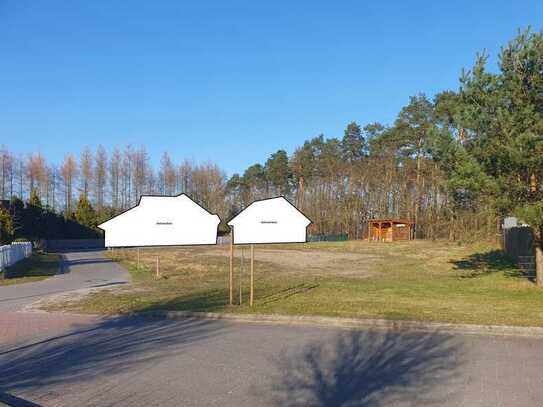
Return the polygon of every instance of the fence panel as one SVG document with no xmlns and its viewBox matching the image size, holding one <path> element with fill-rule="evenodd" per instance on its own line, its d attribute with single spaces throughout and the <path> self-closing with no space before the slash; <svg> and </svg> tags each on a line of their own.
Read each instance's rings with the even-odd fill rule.
<svg viewBox="0 0 543 407">
<path fill-rule="evenodd" d="M 503 228 L 503 246 L 505 253 L 512 257 L 520 268 L 528 275 L 535 274 L 535 268 L 534 235 L 530 227 L 518 227 Z"/>
<path fill-rule="evenodd" d="M 44 240 L 46 250 L 52 250 L 75 249 L 100 249 L 105 248 L 104 239 L 60 239 L 56 240 Z"/>
<path fill-rule="evenodd" d="M 32 252 L 32 244 L 29 242 L 15 242 L 9 245 L 0 246 L 0 271 L 4 271 L 5 268 L 11 266 L 21 260 L 30 256 Z"/>
<path fill-rule="evenodd" d="M 321 234 L 317 235 L 309 235 L 308 240 L 308 242 L 317 242 L 328 241 L 332 242 L 343 241 L 347 241 L 348 239 L 348 235 L 346 234 Z"/>
</svg>

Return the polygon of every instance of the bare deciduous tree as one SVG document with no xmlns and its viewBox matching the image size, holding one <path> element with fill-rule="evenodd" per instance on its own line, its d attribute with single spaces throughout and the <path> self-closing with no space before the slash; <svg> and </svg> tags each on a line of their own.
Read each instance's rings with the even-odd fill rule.
<svg viewBox="0 0 543 407">
<path fill-rule="evenodd" d="M 65 158 L 61 168 L 61 171 L 64 183 L 65 207 L 65 214 L 71 214 L 73 210 L 73 187 L 75 180 L 77 172 L 77 167 L 75 159 L 72 154 L 68 154 Z"/>
<path fill-rule="evenodd" d="M 101 213 L 104 207 L 105 197 L 106 178 L 107 166 L 107 154 L 105 149 L 101 144 L 97 148 L 95 158 L 95 172 L 94 170 L 96 210 Z"/>
<path fill-rule="evenodd" d="M 86 147 L 81 154 L 80 161 L 81 186 L 82 191 L 86 199 L 88 199 L 90 186 L 92 182 L 92 153 L 89 147 Z"/>
</svg>

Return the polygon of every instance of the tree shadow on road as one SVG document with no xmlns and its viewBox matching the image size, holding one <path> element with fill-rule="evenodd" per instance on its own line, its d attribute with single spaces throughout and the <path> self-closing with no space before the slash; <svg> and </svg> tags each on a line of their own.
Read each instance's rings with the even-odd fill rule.
<svg viewBox="0 0 543 407">
<path fill-rule="evenodd" d="M 26 389 L 42 389 L 47 386 L 59 383 L 66 384 L 71 382 L 82 381 L 97 377 L 104 377 L 132 369 L 149 362 L 154 363 L 163 358 L 170 357 L 177 352 L 183 351 L 186 345 L 198 341 L 204 341 L 216 335 L 225 329 L 225 325 L 217 321 L 209 321 L 193 319 L 175 320 L 164 320 L 129 317 L 108 319 L 95 325 L 85 326 L 63 335 L 45 339 L 40 342 L 8 347 L 4 346 L 0 348 L 0 391 L 17 393 Z"/>
<path fill-rule="evenodd" d="M 445 335 L 421 333 L 407 333 L 394 330 L 384 332 L 355 332 L 339 335 L 332 341 L 320 341 L 307 345 L 300 351 L 281 355 L 276 362 L 279 368 L 279 375 L 274 385 L 274 400 L 278 406 L 294 407 L 309 406 L 313 407 L 328 406 L 371 406 L 398 405 L 407 406 L 440 405 L 447 396 L 442 389 L 439 396 L 431 390 L 440 388 L 440 384 L 452 380 L 460 358 L 460 346 L 450 337 Z"/>
</svg>

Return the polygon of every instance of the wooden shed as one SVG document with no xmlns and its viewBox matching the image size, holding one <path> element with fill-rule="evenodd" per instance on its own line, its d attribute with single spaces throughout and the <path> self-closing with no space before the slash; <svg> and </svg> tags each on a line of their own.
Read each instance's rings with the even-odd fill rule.
<svg viewBox="0 0 543 407">
<path fill-rule="evenodd" d="M 373 241 L 392 241 L 411 240 L 413 239 L 414 223 L 410 221 L 402 219 L 386 218 L 388 219 L 373 219 L 368 221 L 368 240 Z"/>
</svg>

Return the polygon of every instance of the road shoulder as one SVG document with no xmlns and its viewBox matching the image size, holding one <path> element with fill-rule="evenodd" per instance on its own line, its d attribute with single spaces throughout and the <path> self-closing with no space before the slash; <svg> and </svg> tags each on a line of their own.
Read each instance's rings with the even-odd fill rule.
<svg viewBox="0 0 543 407">
<path fill-rule="evenodd" d="M 427 322 L 396 320 L 343 318 L 312 316 L 265 315 L 247 314 L 238 314 L 203 312 L 177 311 L 164 311 L 158 310 L 132 314 L 152 318 L 181 319 L 187 318 L 234 321 L 239 322 L 324 327 L 337 328 L 353 330 L 362 329 L 371 329 L 428 332 L 437 332 L 445 334 L 478 335 L 510 336 L 533 337 L 543 338 L 543 327 L 528 327 L 496 325 L 455 324 L 449 323 Z"/>
</svg>

